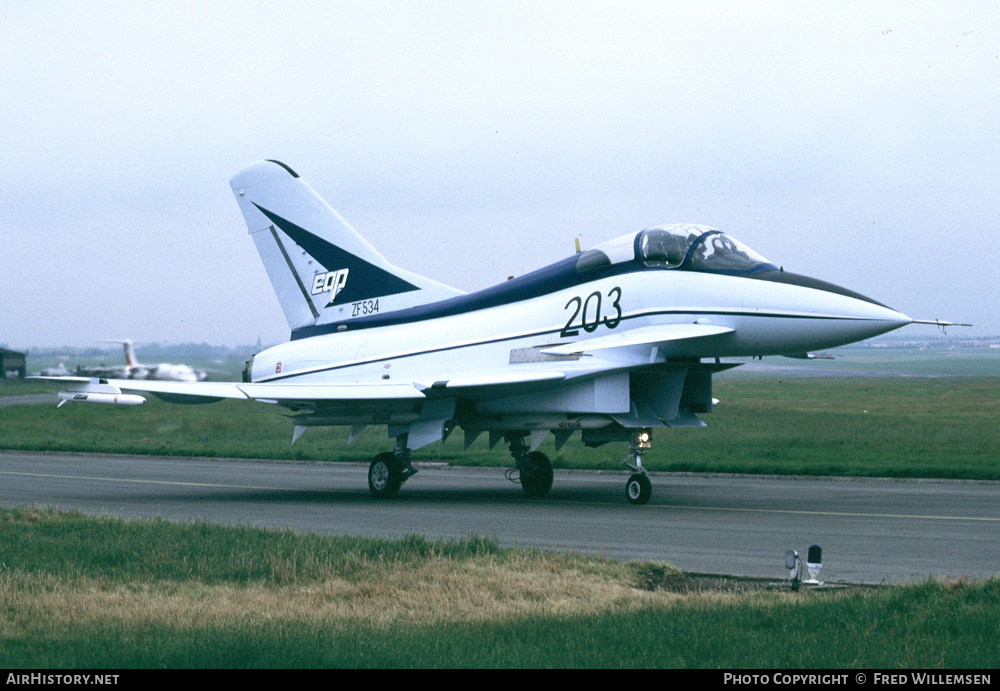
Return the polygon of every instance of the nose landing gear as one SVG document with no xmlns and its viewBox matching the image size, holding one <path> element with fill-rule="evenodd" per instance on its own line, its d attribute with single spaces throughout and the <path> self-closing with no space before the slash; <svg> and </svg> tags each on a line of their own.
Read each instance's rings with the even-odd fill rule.
<svg viewBox="0 0 1000 691">
<path fill-rule="evenodd" d="M 630 442 L 630 453 L 621 463 L 634 471 L 626 483 L 626 497 L 630 503 L 638 505 L 646 504 L 651 497 L 652 485 L 647 473 L 642 464 L 641 455 L 651 448 L 651 432 L 647 429 L 638 429 L 632 431 Z M 634 458 L 634 463 L 630 462 Z"/>
</svg>

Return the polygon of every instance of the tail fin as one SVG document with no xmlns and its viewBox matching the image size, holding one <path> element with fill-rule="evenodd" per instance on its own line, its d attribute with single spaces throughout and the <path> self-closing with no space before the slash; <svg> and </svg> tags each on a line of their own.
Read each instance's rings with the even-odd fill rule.
<svg viewBox="0 0 1000 691">
<path fill-rule="evenodd" d="M 130 372 L 135 368 L 139 366 L 139 364 L 135 354 L 134 345 L 131 340 L 126 339 L 126 340 L 121 341 L 124 350 L 126 365 L 126 371 Z"/>
<path fill-rule="evenodd" d="M 138 361 L 135 353 L 134 344 L 130 339 L 113 339 L 109 340 L 102 340 L 97 342 L 119 344 L 123 346 L 125 361 L 125 372 L 131 374 L 137 368 L 143 367 Z"/>
<path fill-rule="evenodd" d="M 349 319 L 358 312 L 369 313 L 373 308 L 382 313 L 433 302 L 463 294 L 458 290 L 393 266 L 362 237 L 289 167 L 282 163 L 270 160 L 254 163 L 242 169 L 229 181 L 291 329 Z M 352 308 L 356 303 L 366 303 L 361 311 Z"/>
</svg>

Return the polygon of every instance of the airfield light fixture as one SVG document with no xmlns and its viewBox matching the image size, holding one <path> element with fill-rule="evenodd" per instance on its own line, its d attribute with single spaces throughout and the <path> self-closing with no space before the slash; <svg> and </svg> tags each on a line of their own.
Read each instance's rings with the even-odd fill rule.
<svg viewBox="0 0 1000 691">
<path fill-rule="evenodd" d="M 806 563 L 810 578 L 802 582 L 812 585 L 820 585 L 823 583 L 818 580 L 819 575 L 822 568 L 822 548 L 818 545 L 814 544 L 809 547 Z"/>
<path fill-rule="evenodd" d="M 785 553 L 785 567 L 789 572 L 789 576 L 791 580 L 792 589 L 797 591 L 799 589 L 801 569 L 801 562 L 797 551 L 788 549 Z"/>
</svg>

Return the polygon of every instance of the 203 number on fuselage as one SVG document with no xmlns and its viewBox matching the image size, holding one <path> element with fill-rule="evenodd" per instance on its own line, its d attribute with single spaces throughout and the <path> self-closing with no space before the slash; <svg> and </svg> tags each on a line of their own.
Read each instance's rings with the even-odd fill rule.
<svg viewBox="0 0 1000 691">
<path fill-rule="evenodd" d="M 575 296 L 567 302 L 564 309 L 569 311 L 572 305 L 572 313 L 559 335 L 564 338 L 579 335 L 579 327 L 589 333 L 594 332 L 602 323 L 610 329 L 614 329 L 620 324 L 622 317 L 622 309 L 620 303 L 622 292 L 621 287 L 615 286 L 607 294 L 608 299 L 613 298 L 610 306 L 616 311 L 613 317 L 606 315 L 602 316 L 603 297 L 601 291 L 596 291 L 584 298 Z M 581 322 L 577 325 L 572 324 L 579 317 Z M 593 309 L 593 320 L 587 320 Z"/>
</svg>

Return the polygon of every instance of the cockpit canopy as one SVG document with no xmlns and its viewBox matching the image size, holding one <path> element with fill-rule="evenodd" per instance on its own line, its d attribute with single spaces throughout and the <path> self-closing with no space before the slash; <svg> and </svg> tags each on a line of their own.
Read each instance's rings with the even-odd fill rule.
<svg viewBox="0 0 1000 691">
<path fill-rule="evenodd" d="M 634 260 L 651 267 L 659 266 L 665 268 L 717 273 L 749 273 L 777 269 L 775 265 L 736 239 L 716 229 L 707 226 L 684 224 L 672 224 L 653 227 L 612 240 L 582 254 L 577 262 L 577 270 Z"/>
</svg>

